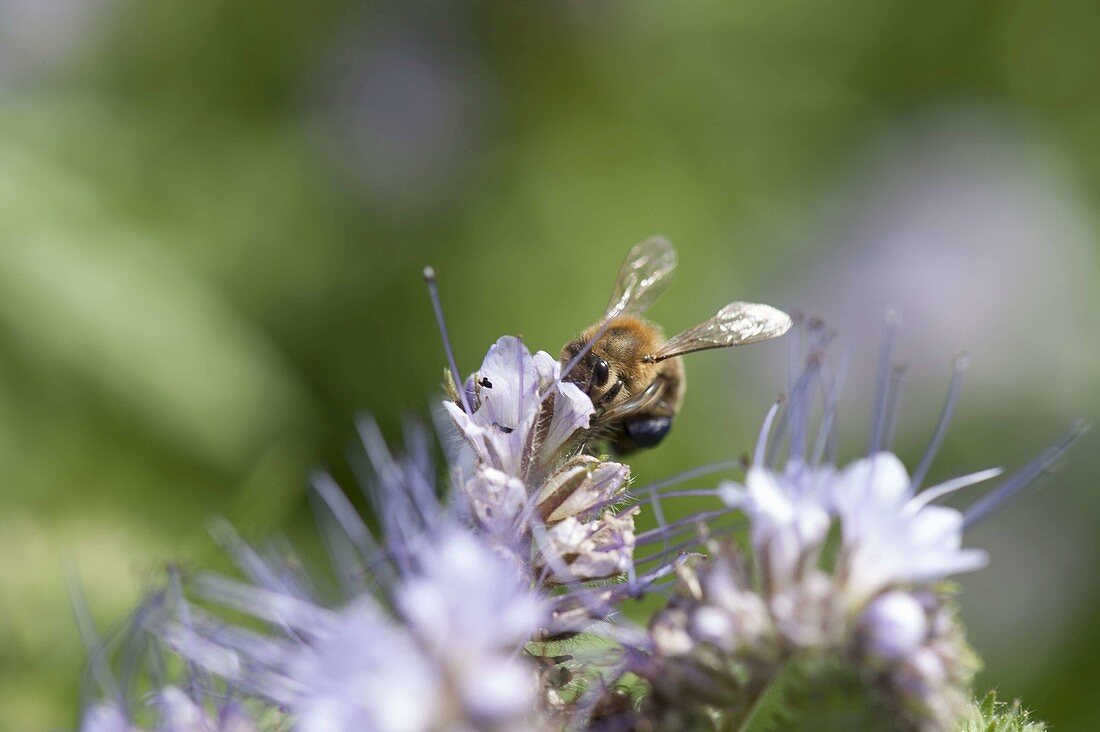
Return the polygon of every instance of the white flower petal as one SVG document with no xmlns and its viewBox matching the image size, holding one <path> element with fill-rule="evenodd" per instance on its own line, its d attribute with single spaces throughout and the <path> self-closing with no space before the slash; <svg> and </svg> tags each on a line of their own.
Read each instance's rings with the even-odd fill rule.
<svg viewBox="0 0 1100 732">
<path fill-rule="evenodd" d="M 533 709 L 537 687 L 537 677 L 532 667 L 518 659 L 499 655 L 477 664 L 476 673 L 465 675 L 460 679 L 462 702 L 474 720 L 486 725 L 521 718 Z"/>
<path fill-rule="evenodd" d="M 717 490 L 719 497 L 726 506 L 732 508 L 743 508 L 750 497 L 746 487 L 733 481 L 724 480 L 719 483 Z"/>
<path fill-rule="evenodd" d="M 908 541 L 915 546 L 949 551 L 958 549 L 961 543 L 964 520 L 962 513 L 953 508 L 941 506 L 926 506 L 906 521 Z"/>
<path fill-rule="evenodd" d="M 471 419 L 482 431 L 476 432 L 464 427 L 462 421 L 455 420 L 469 440 L 473 436 L 480 438 L 481 456 L 488 464 L 514 476 L 520 476 L 524 467 L 524 452 L 528 445 L 541 405 L 539 394 L 539 372 L 534 360 L 520 339 L 510 336 L 504 336 L 491 346 L 475 379 L 479 392 L 479 404 Z M 474 440 L 475 450 L 480 444 Z"/>
<path fill-rule="evenodd" d="M 310 647 L 304 647 L 290 669 L 290 676 L 300 682 L 302 689 L 299 700 L 291 706 L 299 729 L 309 732 L 340 732 L 363 729 L 397 732 L 429 730 L 444 698 L 437 670 L 406 631 L 390 622 L 372 601 L 362 599 L 343 611 L 335 627 Z"/>
<path fill-rule="evenodd" d="M 911 582 L 918 583 L 930 583 L 949 576 L 979 570 L 988 565 L 989 559 L 988 553 L 981 549 L 970 548 L 942 554 L 918 556 L 911 562 L 906 579 Z"/>
<path fill-rule="evenodd" d="M 908 499 L 910 481 L 907 471 L 898 457 L 891 453 L 881 452 L 855 462 L 846 467 L 838 477 L 837 485 L 833 489 L 839 506 L 850 507 L 872 503 L 878 507 L 897 505 Z"/>
<path fill-rule="evenodd" d="M 560 378 L 561 366 L 558 360 L 545 351 L 540 350 L 535 354 L 533 358 L 540 383 L 540 389 L 544 390 L 548 388 Z"/>
<path fill-rule="evenodd" d="M 131 732 L 132 729 L 123 710 L 114 704 L 97 704 L 88 709 L 84 714 L 81 723 L 80 732 Z"/>
<path fill-rule="evenodd" d="M 462 407 L 449 400 L 441 402 L 455 426 L 479 459 L 483 461 L 489 461 L 489 452 L 486 447 L 485 441 L 488 431 L 475 422 L 473 418 L 464 411 Z"/>
<path fill-rule="evenodd" d="M 591 415 L 595 412 L 591 399 L 574 384 L 569 382 L 562 382 L 558 386 L 554 396 L 553 412 L 548 432 L 541 447 L 540 457 L 545 462 L 551 459 L 577 430 L 588 427 Z"/>
<path fill-rule="evenodd" d="M 477 411 L 486 421 L 504 426 L 516 430 L 538 405 L 530 403 L 532 396 L 538 394 L 539 374 L 534 360 L 520 339 L 512 336 L 503 336 L 490 347 L 477 374 L 480 390 L 480 407 Z"/>
</svg>

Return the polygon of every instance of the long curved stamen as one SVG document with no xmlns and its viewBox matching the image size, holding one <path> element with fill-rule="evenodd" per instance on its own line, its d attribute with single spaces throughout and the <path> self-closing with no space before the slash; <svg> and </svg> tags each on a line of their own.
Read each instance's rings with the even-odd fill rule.
<svg viewBox="0 0 1100 732">
<path fill-rule="evenodd" d="M 927 449 L 911 479 L 911 491 L 915 493 L 923 483 L 942 444 L 960 393 L 963 377 L 969 366 L 969 360 L 965 353 L 958 355 L 954 360 L 951 380 L 942 410 Z"/>
<path fill-rule="evenodd" d="M 959 490 L 997 477 L 1003 473 L 1003 468 L 992 468 L 952 479 L 924 491 L 915 497 L 907 504 L 906 509 L 909 513 L 915 513 L 932 502 L 944 496 Z"/>
<path fill-rule="evenodd" d="M 1033 482 L 1064 456 L 1068 449 L 1090 429 L 1090 425 L 1085 419 L 1078 419 L 1055 443 L 1036 458 L 1005 480 L 1002 484 L 964 511 L 964 527 L 967 528 L 989 516 L 1017 493 Z"/>
<path fill-rule="evenodd" d="M 452 376 L 457 391 L 464 411 L 468 414 L 472 413 L 464 382 L 461 378 L 451 345 L 440 301 L 434 268 L 430 266 L 426 266 L 423 271 L 423 276 L 428 286 L 430 297 Z"/>
<path fill-rule="evenodd" d="M 900 325 L 900 318 L 896 312 L 892 310 L 887 313 L 885 320 L 885 335 L 879 357 L 878 370 L 874 401 L 874 413 L 868 441 L 867 454 L 873 454 L 883 449 L 883 439 L 885 435 L 888 411 L 888 401 L 887 396 L 889 389 L 893 355 L 897 333 Z"/>
<path fill-rule="evenodd" d="M 668 533 L 671 527 L 666 520 L 660 501 L 659 493 L 655 488 L 651 487 L 648 498 L 648 502 L 652 508 L 658 527 L 648 532 L 644 532 L 636 537 L 636 545 L 642 543 L 641 538 L 647 534 L 659 534 L 663 542 L 664 547 L 666 551 L 670 544 Z"/>
<path fill-rule="evenodd" d="M 675 496 L 676 494 L 664 493 L 665 489 L 679 485 L 696 478 L 705 476 L 741 466 L 742 461 L 720 461 L 682 472 L 671 477 L 639 488 L 633 491 L 633 495 L 618 494 L 593 505 L 590 510 L 594 511 L 601 510 L 617 503 L 624 502 L 631 504 L 641 503 L 644 499 L 639 496 L 643 494 L 648 495 L 655 490 L 666 496 Z M 717 490 L 711 493 L 717 495 Z"/>
<path fill-rule="evenodd" d="M 832 373 L 823 362 L 820 381 L 822 393 L 822 413 L 814 446 L 809 465 L 818 466 L 824 458 L 831 463 L 835 460 L 836 439 L 835 434 L 835 425 L 841 387 L 844 381 L 847 370 L 847 360 L 845 356 L 836 370 L 836 374 L 829 378 Z"/>
<path fill-rule="evenodd" d="M 885 433 L 881 450 L 891 450 L 900 411 L 900 407 L 906 382 L 905 377 L 907 370 L 906 365 L 897 365 L 891 370 L 890 385 L 887 401 Z"/>
<path fill-rule="evenodd" d="M 690 527 L 724 515 L 736 513 L 738 509 L 723 508 L 699 513 L 677 521 L 637 534 L 636 539 L 636 546 L 642 546 L 662 539 L 667 542 L 670 535 L 676 530 L 686 526 Z"/>
<path fill-rule="evenodd" d="M 767 414 L 759 434 L 753 457 L 753 466 L 763 468 L 766 464 L 768 453 L 768 438 L 774 420 L 782 402 L 781 398 L 772 405 Z"/>
</svg>

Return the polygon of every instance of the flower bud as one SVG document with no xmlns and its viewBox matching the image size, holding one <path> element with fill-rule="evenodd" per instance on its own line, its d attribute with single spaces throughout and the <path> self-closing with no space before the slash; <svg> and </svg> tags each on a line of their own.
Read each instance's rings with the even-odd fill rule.
<svg viewBox="0 0 1100 732">
<path fill-rule="evenodd" d="M 868 653 L 882 661 L 900 661 L 915 651 L 924 641 L 928 632 L 928 622 L 926 614 L 920 603 L 907 592 L 892 591 L 883 594 L 870 603 L 860 619 L 861 633 L 864 646 Z"/>
</svg>

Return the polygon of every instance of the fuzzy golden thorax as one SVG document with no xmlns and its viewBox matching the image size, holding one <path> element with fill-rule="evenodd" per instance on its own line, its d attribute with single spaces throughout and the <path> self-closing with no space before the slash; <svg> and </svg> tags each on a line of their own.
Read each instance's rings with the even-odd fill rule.
<svg viewBox="0 0 1100 732">
<path fill-rule="evenodd" d="M 562 349 L 561 360 L 563 365 L 576 357 L 590 340 L 598 337 L 590 350 L 573 369 L 566 378 L 588 394 L 597 408 L 607 409 L 618 405 L 645 389 L 657 375 L 660 369 L 660 364 L 646 362 L 645 357 L 655 352 L 665 339 L 659 326 L 636 316 L 619 316 L 611 321 L 600 336 L 602 324 L 592 325 Z"/>
</svg>

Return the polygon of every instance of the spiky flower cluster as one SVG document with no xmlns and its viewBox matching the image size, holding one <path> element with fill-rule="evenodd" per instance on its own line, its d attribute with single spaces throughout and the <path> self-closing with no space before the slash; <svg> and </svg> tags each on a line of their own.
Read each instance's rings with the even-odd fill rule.
<svg viewBox="0 0 1100 732">
<path fill-rule="evenodd" d="M 314 479 L 319 519 L 333 564 L 329 577 L 312 571 L 283 544 L 253 547 L 220 522 L 213 533 L 236 560 L 244 580 L 206 573 L 187 578 L 188 600 L 174 583 L 136 616 L 133 635 L 146 638 L 137 654 L 124 642 L 120 665 L 134 682 L 116 683 L 106 663 L 107 647 L 86 631 L 100 700 L 87 708 L 82 728 L 88 732 L 235 732 L 294 728 L 309 732 L 563 729 L 630 730 L 739 728 L 786 705 L 785 714 L 803 709 L 783 680 L 813 681 L 883 714 L 884 728 L 951 729 L 967 715 L 975 657 L 967 645 L 944 579 L 985 565 L 985 553 L 962 547 L 962 532 L 1046 469 L 1079 433 L 1079 429 L 963 512 L 937 503 L 946 494 L 1000 474 L 987 470 L 920 490 L 955 404 L 960 365 L 928 454 L 911 476 L 888 448 L 895 383 L 882 377 L 867 456 L 841 469 L 834 467 L 837 388 L 823 358 L 825 331 L 809 327 L 815 346 L 784 404 L 769 412 L 745 480 L 703 489 L 669 490 L 732 464 L 705 467 L 632 491 L 628 466 L 580 451 L 594 408 L 586 394 L 564 379 L 564 367 L 543 351 L 532 355 L 518 338 L 501 337 L 461 388 L 453 365 L 445 409 L 460 449 L 449 458 L 449 496 L 439 497 L 429 435 L 414 427 L 406 434 L 406 456 L 392 454 L 370 419 L 359 426 L 370 468 L 365 496 L 382 531 L 373 533 L 345 494 L 325 475 Z M 618 616 L 625 600 L 660 590 L 669 599 L 644 627 Z M 704 496 L 715 509 L 669 524 L 660 503 L 671 496 Z M 749 530 L 741 545 L 719 541 L 716 517 L 745 516 Z M 633 520 L 648 506 L 659 527 L 636 534 Z M 249 620 L 230 623 L 222 609 Z"/>
<path fill-rule="evenodd" d="M 1001 475 L 1000 469 L 985 470 L 919 490 L 953 410 L 964 362 L 960 362 L 930 449 L 914 477 L 888 449 L 888 426 L 895 417 L 885 405 L 897 403 L 895 383 L 881 379 L 867 456 L 839 469 L 824 455 L 835 442 L 836 386 L 823 364 L 822 350 L 829 337 L 818 326 L 810 335 L 817 341 L 777 423 L 778 404 L 769 412 L 744 484 L 725 482 L 719 487 L 725 503 L 744 512 L 750 523 L 750 552 L 712 541 L 706 559 L 678 567 L 679 591 L 650 624 L 650 645 L 636 656 L 635 669 L 651 681 L 655 692 L 649 708 L 670 719 L 698 718 L 703 713 L 737 719 L 751 713 L 753 703 L 785 666 L 830 655 L 858 670 L 899 727 L 931 730 L 950 729 L 967 711 L 977 658 L 966 643 L 944 579 L 983 567 L 989 559 L 983 550 L 962 548 L 963 530 L 1050 466 L 1082 431 L 1077 425 L 1061 442 L 965 512 L 935 503 L 946 495 Z M 820 414 L 815 434 L 811 428 L 815 406 Z"/>
<path fill-rule="evenodd" d="M 189 698 L 170 686 L 153 697 L 162 714 L 150 718 L 154 729 L 175 732 L 241 732 L 256 728 L 257 721 L 240 714 L 241 704 L 232 705 L 240 720 L 229 726 L 223 714 L 204 711 L 210 700 L 248 698 L 283 711 L 295 728 L 311 732 L 366 729 L 384 732 L 455 729 L 527 730 L 538 724 L 539 672 L 523 649 L 550 621 L 550 603 L 533 588 L 522 565 L 438 503 L 428 452 L 419 449 L 415 457 L 394 458 L 371 421 L 362 424 L 365 445 L 375 468 L 372 479 L 377 512 L 387 527 L 384 543 L 377 543 L 345 495 L 324 475 L 314 480 L 321 518 L 342 594 L 336 601 L 326 600 L 303 563 L 285 548 L 258 549 L 246 543 L 225 523 L 215 524 L 214 533 L 248 578 L 245 582 L 214 574 L 199 574 L 188 583 L 195 599 L 251 616 L 271 630 L 255 631 L 254 624 L 232 625 L 180 596 L 144 618 L 138 629 L 190 664 L 184 683 L 195 692 Z M 121 705 L 95 706 L 87 712 L 84 730 L 133 730 L 143 713 Z M 205 714 L 180 724 L 181 714 L 191 708 Z M 104 726 L 108 713 L 130 726 Z M 426 448 L 422 433 L 412 432 L 411 443 Z"/>
</svg>

